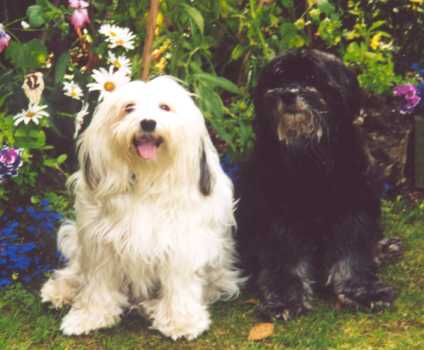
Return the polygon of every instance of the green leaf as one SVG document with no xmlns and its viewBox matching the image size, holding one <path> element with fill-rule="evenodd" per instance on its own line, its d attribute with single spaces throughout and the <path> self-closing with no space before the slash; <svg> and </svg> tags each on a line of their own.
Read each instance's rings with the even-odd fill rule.
<svg viewBox="0 0 424 350">
<path fill-rule="evenodd" d="M 245 46 L 238 44 L 237 44 L 233 49 L 231 53 L 231 59 L 234 60 L 238 60 L 243 55 L 247 48 Z"/>
<path fill-rule="evenodd" d="M 40 39 L 34 39 L 26 43 L 12 42 L 5 52 L 5 55 L 15 67 L 25 72 L 34 69 L 40 68 L 47 60 L 48 52 L 46 47 Z"/>
<path fill-rule="evenodd" d="M 282 0 L 280 1 L 282 6 L 288 8 L 292 8 L 293 6 L 293 0 Z"/>
<path fill-rule="evenodd" d="M 56 159 L 54 158 L 48 158 L 43 160 L 43 165 L 44 165 L 51 168 L 56 168 L 58 167 L 58 163 Z"/>
<path fill-rule="evenodd" d="M 29 22 L 31 26 L 37 28 L 43 25 L 45 22 L 43 15 L 43 8 L 39 5 L 32 5 L 27 8 L 26 14 L 28 18 Z"/>
<path fill-rule="evenodd" d="M 326 14 L 328 16 L 330 16 L 335 13 L 335 7 L 327 0 L 318 0 L 317 2 L 317 6 L 319 10 Z"/>
<path fill-rule="evenodd" d="M 68 157 L 66 154 L 61 154 L 61 155 L 57 157 L 57 164 L 61 164 L 65 162 Z"/>
<path fill-rule="evenodd" d="M 55 69 L 55 83 L 58 84 L 62 82 L 67 68 L 68 68 L 70 57 L 69 53 L 66 52 L 61 55 L 57 61 Z"/>
<path fill-rule="evenodd" d="M 239 87 L 232 82 L 224 78 L 220 77 L 207 73 L 198 73 L 193 75 L 193 77 L 198 80 L 209 84 L 214 87 L 218 87 L 235 94 L 240 94 L 240 90 Z"/>
<path fill-rule="evenodd" d="M 198 28 L 202 35 L 204 32 L 204 19 L 201 13 L 195 8 L 191 6 L 186 4 L 182 4 L 181 6 L 182 6 L 184 10 L 187 14 L 192 20 Z"/>
<path fill-rule="evenodd" d="M 199 98 L 200 105 L 202 110 L 205 114 L 205 117 L 210 120 L 213 119 L 212 121 L 218 121 L 222 119 L 224 115 L 224 107 L 220 96 L 206 85 L 199 84 L 196 90 L 196 94 Z M 215 129 L 219 130 L 220 128 L 215 126 Z"/>
<path fill-rule="evenodd" d="M 15 135 L 15 143 L 16 147 L 21 147 L 27 149 L 41 149 L 45 144 L 46 139 L 45 134 L 42 130 L 36 129 L 32 126 L 26 125 L 21 127 L 21 126 L 16 130 Z"/>
</svg>

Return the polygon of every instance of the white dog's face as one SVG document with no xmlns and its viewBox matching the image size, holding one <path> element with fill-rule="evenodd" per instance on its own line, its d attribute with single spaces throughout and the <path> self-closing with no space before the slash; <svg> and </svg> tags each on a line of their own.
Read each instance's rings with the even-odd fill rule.
<svg viewBox="0 0 424 350">
<path fill-rule="evenodd" d="M 147 162 L 158 161 L 162 158 L 171 156 L 182 147 L 186 147 L 203 133 L 205 129 L 202 115 L 192 100 L 188 92 L 171 78 L 163 76 L 146 83 L 141 81 L 133 81 L 121 87 L 101 104 L 94 116 L 89 128 L 94 133 L 103 138 L 104 146 L 114 153 L 113 158 L 117 157 L 133 162 Z"/>
</svg>

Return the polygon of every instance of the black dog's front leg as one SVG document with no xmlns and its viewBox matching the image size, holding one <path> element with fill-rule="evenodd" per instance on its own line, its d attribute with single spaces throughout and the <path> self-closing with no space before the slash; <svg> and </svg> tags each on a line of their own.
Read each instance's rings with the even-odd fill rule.
<svg viewBox="0 0 424 350">
<path fill-rule="evenodd" d="M 328 278 L 327 283 L 331 286 L 339 301 L 345 305 L 372 309 L 388 306 L 394 301 L 395 294 L 393 289 L 384 285 L 378 278 L 376 274 L 377 269 L 374 260 L 374 250 L 379 238 L 379 230 L 377 222 L 368 212 L 362 212 L 350 213 L 346 215 L 337 223 L 333 226 L 333 236 L 326 247 L 327 255 Z"/>
<path fill-rule="evenodd" d="M 261 303 L 258 307 L 258 312 L 261 317 L 268 319 L 274 318 L 288 320 L 302 314 L 311 309 L 311 301 L 313 294 L 313 286 L 314 274 L 312 270 L 314 248 L 312 242 L 296 235 L 291 228 L 280 225 L 275 225 L 270 232 L 265 233 L 263 248 L 259 257 L 261 269 L 260 269 L 257 280 L 258 288 L 261 294 Z"/>
</svg>

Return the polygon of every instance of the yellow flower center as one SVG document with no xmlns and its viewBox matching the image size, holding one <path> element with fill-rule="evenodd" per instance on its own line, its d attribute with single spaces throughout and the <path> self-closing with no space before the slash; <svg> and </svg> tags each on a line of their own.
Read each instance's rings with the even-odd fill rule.
<svg viewBox="0 0 424 350">
<path fill-rule="evenodd" d="M 122 39 L 117 39 L 115 42 L 115 44 L 119 46 L 123 46 L 125 43 L 126 42 Z"/>
<path fill-rule="evenodd" d="M 118 36 L 116 35 L 118 34 L 112 31 L 110 33 L 111 38 L 112 37 Z"/>
<path fill-rule="evenodd" d="M 104 89 L 109 92 L 114 90 L 116 86 L 114 86 L 116 85 L 112 82 L 109 81 L 104 84 Z"/>
<path fill-rule="evenodd" d="M 74 97 L 78 96 L 78 93 L 76 89 L 72 89 L 71 92 L 71 96 Z"/>
<path fill-rule="evenodd" d="M 122 65 L 120 61 L 116 60 L 114 62 L 114 66 L 119 69 L 122 68 Z"/>
<path fill-rule="evenodd" d="M 36 113 L 35 113 L 31 111 L 27 111 L 26 113 L 26 117 L 30 118 L 34 117 Z"/>
</svg>

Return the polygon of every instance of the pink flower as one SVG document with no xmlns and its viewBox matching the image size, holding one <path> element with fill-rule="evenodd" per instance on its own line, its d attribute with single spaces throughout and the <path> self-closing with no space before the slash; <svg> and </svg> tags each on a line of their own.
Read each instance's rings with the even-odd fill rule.
<svg viewBox="0 0 424 350">
<path fill-rule="evenodd" d="M 78 9 L 83 9 L 88 7 L 89 5 L 90 4 L 86 1 L 82 0 L 69 0 L 69 5 L 71 8 Z"/>
<path fill-rule="evenodd" d="M 1 25 L 0 26 L 0 53 L 4 51 L 8 46 L 11 38 L 3 29 Z"/>
<path fill-rule="evenodd" d="M 407 99 L 409 98 L 413 98 L 416 94 L 416 89 L 414 85 L 407 83 L 408 84 L 403 84 L 395 87 L 393 91 L 394 95 L 397 96 L 403 96 Z"/>
<path fill-rule="evenodd" d="M 393 91 L 394 96 L 401 97 L 403 98 L 403 104 L 400 109 L 401 114 L 411 113 L 414 109 L 420 102 L 421 101 L 421 97 L 417 95 L 417 90 L 415 86 L 411 84 L 407 83 L 408 84 L 403 84 L 395 87 Z"/>
<path fill-rule="evenodd" d="M 77 31 L 84 27 L 89 23 L 90 23 L 90 20 L 87 9 L 76 9 L 71 16 L 70 21 L 76 31 Z"/>
</svg>

